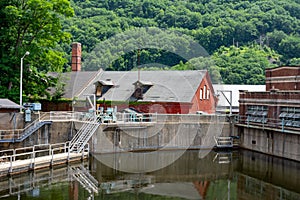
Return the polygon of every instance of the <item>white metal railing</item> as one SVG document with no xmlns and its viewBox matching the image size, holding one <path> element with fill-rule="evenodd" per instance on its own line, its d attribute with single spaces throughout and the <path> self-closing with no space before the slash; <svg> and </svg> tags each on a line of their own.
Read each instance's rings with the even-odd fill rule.
<svg viewBox="0 0 300 200">
<path fill-rule="evenodd" d="M 6 139 L 10 140 L 8 139 L 16 139 L 21 137 L 25 131 L 26 131 L 30 128 L 37 125 L 41 120 L 40 119 L 44 117 L 45 115 L 46 117 L 46 113 L 45 113 L 41 115 L 35 120 L 26 126 L 25 128 L 21 129 L 5 130 L 0 130 L 0 140 Z"/>
<path fill-rule="evenodd" d="M 63 159 L 69 160 L 70 158 L 69 142 L 65 142 L 67 143 L 46 144 L 35 145 L 30 147 L 26 147 L 14 149 L 11 149 L 0 151 L 0 171 L 7 170 L 2 168 L 1 169 L 1 164 L 10 163 L 9 172 L 12 172 L 13 168 L 13 162 L 23 160 L 30 160 L 30 162 L 29 166 L 35 166 L 35 160 L 40 157 L 49 156 L 53 159 L 50 160 L 51 164 L 54 164 L 54 156 L 58 154 L 65 153 L 67 153 L 65 158 Z M 83 152 L 81 153 L 82 158 L 85 154 L 85 153 L 89 154 L 89 147 L 87 143 Z M 41 163 L 44 164 L 46 163 Z"/>
<path fill-rule="evenodd" d="M 0 140 L 4 140 L 5 139 L 7 140 L 12 139 L 16 139 L 21 137 L 25 131 L 26 131 L 30 128 L 36 126 L 39 122 L 44 121 L 84 121 L 88 119 L 92 114 L 93 113 L 81 112 L 47 112 L 43 113 L 35 120 L 22 129 L 16 129 L 0 130 Z"/>
<path fill-rule="evenodd" d="M 50 186 L 56 183 L 59 183 L 73 180 L 72 176 L 74 172 L 68 169 L 71 168 L 69 167 L 82 169 L 83 168 L 88 167 L 88 163 L 82 162 L 83 163 L 70 164 L 69 163 L 68 168 L 52 168 L 51 170 L 33 171 L 30 175 L 24 176 L 12 176 L 6 181 L 1 181 L 0 184 L 0 199 L 9 197 L 10 196 L 14 196 L 22 193 L 29 192 L 33 190 L 38 188 L 42 188 L 46 186 Z M 87 173 L 89 172 L 86 169 Z"/>
<path fill-rule="evenodd" d="M 214 137 L 215 142 L 217 147 L 222 148 L 233 147 L 233 138 L 231 137 Z"/>
<path fill-rule="evenodd" d="M 118 112 L 116 113 L 117 123 L 137 122 L 157 122 L 157 113 L 122 113 Z"/>
<path fill-rule="evenodd" d="M 49 114 L 49 120 L 52 121 L 76 121 L 74 120 L 80 121 L 84 121 L 88 119 L 86 118 L 90 118 L 93 113 L 83 112 L 73 112 L 71 111 L 67 112 L 55 111 L 51 111 Z"/>
<path fill-rule="evenodd" d="M 70 151 L 76 151 L 77 153 L 81 152 L 81 151 L 87 143 L 90 138 L 94 133 L 97 129 L 100 124 L 98 122 L 96 117 L 92 116 L 91 117 L 86 119 L 86 120 L 74 137 L 72 139 L 70 142 Z"/>
<path fill-rule="evenodd" d="M 84 188 L 91 194 L 92 193 L 98 193 L 98 188 L 99 190 L 98 184 L 99 184 L 97 180 L 82 166 L 78 167 L 70 167 L 70 171 L 71 171 L 73 176 L 82 186 Z"/>
</svg>

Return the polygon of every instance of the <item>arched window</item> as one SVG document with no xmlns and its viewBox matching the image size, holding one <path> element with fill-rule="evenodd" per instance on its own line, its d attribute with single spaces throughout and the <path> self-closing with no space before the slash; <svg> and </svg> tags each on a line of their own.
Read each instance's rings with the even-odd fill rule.
<svg viewBox="0 0 300 200">
<path fill-rule="evenodd" d="M 206 99 L 207 89 L 205 84 L 203 91 L 203 99 Z"/>
<path fill-rule="evenodd" d="M 203 89 L 200 89 L 200 94 L 199 97 L 201 101 L 203 98 Z"/>
</svg>

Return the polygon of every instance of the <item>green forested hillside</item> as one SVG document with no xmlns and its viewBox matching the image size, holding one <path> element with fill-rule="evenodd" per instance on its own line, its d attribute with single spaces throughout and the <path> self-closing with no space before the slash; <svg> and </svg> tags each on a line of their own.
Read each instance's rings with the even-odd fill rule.
<svg viewBox="0 0 300 200">
<path fill-rule="evenodd" d="M 73 40 L 83 43 L 84 59 L 93 50 L 98 43 L 118 33 L 137 27 L 155 27 L 176 30 L 193 37 L 201 45 L 213 56 L 215 68 L 220 71 L 224 83 L 255 84 L 264 84 L 264 68 L 282 64 L 299 64 L 300 52 L 300 0 L 253 0 L 247 1 L 225 0 L 142 0 L 72 0 L 72 5 L 75 10 L 75 17 L 64 22 L 64 29 L 72 34 Z M 168 59 L 170 53 L 153 50 L 144 50 L 144 57 L 141 57 L 140 64 L 156 61 L 160 57 L 167 58 L 162 63 L 176 69 L 187 69 L 192 68 L 183 59 L 179 68 L 179 59 Z M 132 59 L 136 59 L 136 51 L 123 56 L 109 66 L 109 70 L 129 70 L 134 67 Z M 86 66 L 86 70 L 97 70 L 96 66 Z M 248 76 L 237 76 L 247 70 Z M 228 55 L 225 60 L 222 51 Z M 251 78 L 250 71 L 256 76 Z M 244 55 L 244 51 L 250 51 Z M 172 61 L 176 60 L 177 64 Z"/>
<path fill-rule="evenodd" d="M 0 97 L 18 99 L 20 70 L 20 59 L 28 50 L 31 54 L 24 59 L 24 87 L 23 96 L 51 98 L 45 88 L 54 87 L 55 81 L 45 75 L 50 71 L 62 71 L 68 67 L 70 63 L 71 41 L 83 43 L 83 70 L 98 70 L 100 66 L 108 70 L 129 70 L 136 69 L 138 65 L 148 69 L 208 69 L 214 81 L 221 81 L 227 84 L 264 84 L 264 72 L 265 68 L 281 65 L 300 65 L 300 0 L 175 0 L 6 0 L 0 2 L 0 71 L 2 75 L 0 83 Z M 176 31 L 184 34 L 179 38 L 167 32 L 157 31 L 159 37 L 167 42 L 164 47 L 168 48 L 137 47 L 125 52 L 123 43 L 117 43 L 111 38 L 118 37 L 119 33 L 131 31 L 134 35 L 139 27 L 156 27 L 160 30 Z M 192 38 L 206 50 L 211 57 L 206 57 L 201 54 L 191 58 L 183 57 L 175 52 L 193 53 L 193 45 L 189 45 L 188 37 Z M 144 40 L 151 43 L 152 35 Z M 98 46 L 99 42 L 104 47 L 101 52 Z M 130 46 L 133 39 L 129 39 L 126 45 Z M 114 57 L 117 50 L 119 57 Z"/>
</svg>

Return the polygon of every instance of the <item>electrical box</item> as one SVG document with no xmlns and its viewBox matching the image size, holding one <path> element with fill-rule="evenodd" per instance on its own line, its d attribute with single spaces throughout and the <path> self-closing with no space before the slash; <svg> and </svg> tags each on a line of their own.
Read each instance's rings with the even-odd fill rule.
<svg viewBox="0 0 300 200">
<path fill-rule="evenodd" d="M 25 112 L 25 122 L 31 122 L 31 110 L 30 109 L 26 109 Z"/>
<path fill-rule="evenodd" d="M 41 109 L 41 104 L 39 103 L 31 103 L 32 107 L 32 110 L 35 111 L 40 111 Z"/>
<path fill-rule="evenodd" d="M 41 109 L 41 104 L 39 103 L 24 103 L 23 105 L 26 109 L 30 109 L 32 111 L 40 111 Z"/>
</svg>

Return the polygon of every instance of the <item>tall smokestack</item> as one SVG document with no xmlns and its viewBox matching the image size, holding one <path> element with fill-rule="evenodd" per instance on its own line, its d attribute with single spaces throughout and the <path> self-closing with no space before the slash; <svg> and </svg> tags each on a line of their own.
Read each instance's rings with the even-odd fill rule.
<svg viewBox="0 0 300 200">
<path fill-rule="evenodd" d="M 72 71 L 81 71 L 81 43 L 74 42 L 76 43 L 72 43 L 72 61 L 71 65 L 72 67 Z"/>
</svg>

